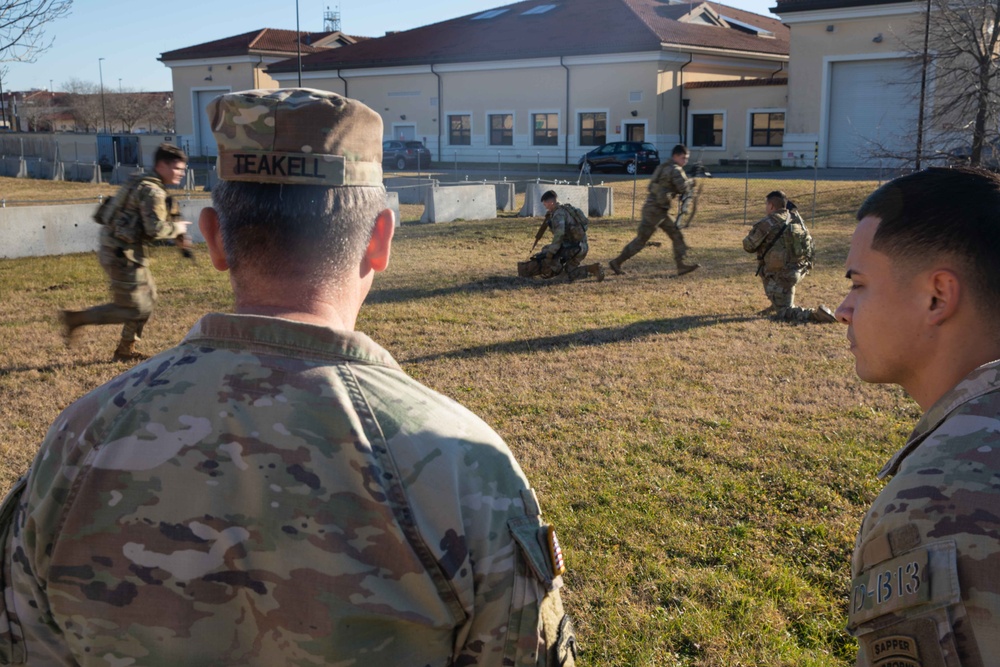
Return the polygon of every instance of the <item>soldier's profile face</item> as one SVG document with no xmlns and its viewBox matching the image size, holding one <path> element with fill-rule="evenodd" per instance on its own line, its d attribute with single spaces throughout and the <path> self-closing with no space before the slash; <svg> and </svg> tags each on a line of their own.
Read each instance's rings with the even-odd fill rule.
<svg viewBox="0 0 1000 667">
<path fill-rule="evenodd" d="M 921 291 L 915 287 L 918 276 L 900 271 L 889 256 L 870 248 L 880 219 L 874 216 L 867 216 L 860 221 L 854 233 L 846 262 L 847 278 L 852 282 L 848 293 L 836 311 L 837 319 L 847 325 L 850 350 L 855 358 L 857 375 L 864 381 L 876 383 L 895 383 L 907 388 L 925 355 L 921 347 L 922 315 L 926 310 Z"/>
<path fill-rule="evenodd" d="M 548 199 L 542 201 L 543 205 L 549 213 L 550 212 L 554 211 L 557 205 L 557 199 Z"/>
<path fill-rule="evenodd" d="M 161 161 L 156 164 L 153 171 L 158 175 L 165 185 L 178 185 L 181 181 L 186 171 L 187 164 L 185 160 L 178 159 L 169 161 Z"/>
<path fill-rule="evenodd" d="M 682 167 L 686 165 L 689 159 L 689 154 L 685 153 L 673 154 L 672 158 L 675 163 Z"/>
</svg>

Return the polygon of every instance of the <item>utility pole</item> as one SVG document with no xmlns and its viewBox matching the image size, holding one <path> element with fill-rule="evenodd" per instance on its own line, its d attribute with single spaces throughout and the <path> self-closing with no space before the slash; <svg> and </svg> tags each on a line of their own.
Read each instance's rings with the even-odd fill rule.
<svg viewBox="0 0 1000 667">
<path fill-rule="evenodd" d="M 102 109 L 102 121 L 105 133 L 107 134 L 108 130 L 106 114 L 105 95 L 104 96 L 103 77 L 102 62 L 105 58 L 101 57 L 99 60 L 100 92 Z"/>
<path fill-rule="evenodd" d="M 297 55 L 298 87 L 302 88 L 302 68 L 301 45 L 301 37 L 299 21 L 299 2 L 296 0 L 296 37 Z"/>
</svg>

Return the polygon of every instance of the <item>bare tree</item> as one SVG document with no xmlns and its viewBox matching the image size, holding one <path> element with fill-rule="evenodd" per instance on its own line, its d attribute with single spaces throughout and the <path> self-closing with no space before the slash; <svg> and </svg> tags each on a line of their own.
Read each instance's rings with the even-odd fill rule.
<svg viewBox="0 0 1000 667">
<path fill-rule="evenodd" d="M 92 127 L 96 131 L 101 127 L 102 117 L 102 112 L 99 88 L 97 84 L 80 80 L 72 77 L 62 85 L 66 95 L 66 102 L 69 110 L 74 117 L 78 128 L 90 133 Z"/>
<path fill-rule="evenodd" d="M 0 62 L 34 62 L 38 55 L 50 47 L 53 41 L 45 37 L 44 26 L 50 22 L 68 14 L 72 5 L 72 0 L 0 0 Z"/>
<path fill-rule="evenodd" d="M 148 116 L 145 120 L 149 123 L 150 131 L 160 131 L 170 133 L 175 132 L 175 118 L 173 102 L 173 97 L 171 93 L 151 93 L 152 103 Z"/>
<path fill-rule="evenodd" d="M 902 40 L 916 62 L 916 82 L 926 73 L 926 144 L 937 146 L 940 152 L 967 160 L 971 165 L 979 165 L 988 157 L 991 141 L 997 139 L 1000 107 L 1000 0 L 929 0 L 930 14 L 919 20 L 908 38 Z"/>
</svg>

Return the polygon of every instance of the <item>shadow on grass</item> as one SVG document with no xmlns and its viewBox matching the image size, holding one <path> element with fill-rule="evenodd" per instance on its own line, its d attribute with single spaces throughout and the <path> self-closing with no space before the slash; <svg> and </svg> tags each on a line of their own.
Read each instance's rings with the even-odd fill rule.
<svg viewBox="0 0 1000 667">
<path fill-rule="evenodd" d="M 465 294 L 501 290 L 540 289 L 552 286 L 563 285 L 567 283 L 565 276 L 558 276 L 549 280 L 516 277 L 516 275 L 487 276 L 482 279 L 452 286 L 430 289 L 423 289 L 414 287 L 381 289 L 372 291 L 364 301 L 368 305 L 383 303 L 394 303 L 460 294 Z M 594 280 L 585 279 L 590 283 Z"/>
<path fill-rule="evenodd" d="M 109 359 L 95 359 L 89 361 L 71 362 L 47 364 L 39 366 L 22 366 L 0 367 L 0 378 L 17 373 L 36 371 L 40 373 L 49 373 L 65 369 L 72 369 L 89 366 L 117 364 L 120 363 Z"/>
<path fill-rule="evenodd" d="M 512 354 L 541 352 L 576 346 L 593 346 L 632 341 L 659 334 L 681 332 L 714 325 L 759 320 L 759 316 L 721 314 L 717 315 L 697 315 L 641 321 L 620 327 L 597 328 L 574 333 L 510 341 L 463 348 L 447 352 L 405 359 L 400 359 L 401 363 L 419 363 L 444 359 L 484 357 L 489 354 Z"/>
</svg>

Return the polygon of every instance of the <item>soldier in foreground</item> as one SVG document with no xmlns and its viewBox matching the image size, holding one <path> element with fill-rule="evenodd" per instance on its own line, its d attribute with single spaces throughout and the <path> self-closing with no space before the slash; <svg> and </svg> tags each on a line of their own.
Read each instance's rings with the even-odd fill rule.
<svg viewBox="0 0 1000 667">
<path fill-rule="evenodd" d="M 575 640 L 559 596 L 564 563 L 553 529 L 542 522 L 536 497 L 504 441 L 471 412 L 408 377 L 387 352 L 353 326 L 375 275 L 387 267 L 394 227 L 393 211 L 386 209 L 381 167 L 382 119 L 356 100 L 324 91 L 289 89 L 226 94 L 212 101 L 208 112 L 219 147 L 219 183 L 199 222 L 214 267 L 229 271 L 237 314 L 208 313 L 183 341 L 72 404 L 51 428 L 26 480 L 17 485 L 3 508 L 6 582 L 4 637 L 15 656 L 54 665 L 573 665 Z"/>
<path fill-rule="evenodd" d="M 859 665 L 937 665 L 973 667 L 996 664 L 1000 653 L 1000 596 L 997 591 L 1000 552 L 1000 290 L 1000 180 L 995 174 L 968 169 L 930 169 L 891 181 L 874 192 L 861 206 L 846 265 L 851 290 L 835 313 L 848 326 L 847 337 L 862 381 L 899 384 L 925 413 L 902 449 L 882 468 L 878 478 L 891 478 L 864 518 L 853 555 L 848 629 L 860 640 Z"/>
<path fill-rule="evenodd" d="M 155 152 L 153 174 L 137 174 L 121 187 L 116 195 L 104 203 L 94 217 L 102 225 L 100 241 L 99 260 L 109 280 L 112 297 L 112 302 L 79 311 L 61 310 L 60 315 L 65 340 L 69 345 L 77 328 L 84 325 L 107 324 L 123 324 L 120 340 L 113 354 L 114 361 L 134 361 L 147 358 L 135 348 L 152 313 L 157 296 L 156 286 L 149 268 L 148 246 L 155 240 L 175 239 L 189 251 L 190 241 L 186 234 L 189 221 L 179 220 L 179 205 L 166 193 L 166 187 L 178 185 L 186 172 L 187 157 L 178 147 L 162 143 Z"/>
<path fill-rule="evenodd" d="M 766 197 L 766 215 L 754 225 L 743 241 L 744 251 L 757 253 L 758 265 L 756 275 L 761 277 L 766 295 L 772 303 L 763 313 L 770 313 L 775 320 L 803 323 L 808 322 L 833 323 L 837 321 L 832 311 L 823 304 L 815 309 L 802 308 L 794 305 L 795 287 L 809 271 L 812 266 L 814 251 L 813 241 L 801 217 L 782 191 L 772 191 Z"/>
<path fill-rule="evenodd" d="M 598 262 L 581 267 L 581 262 L 587 256 L 589 249 L 587 237 L 588 220 L 581 210 L 570 204 L 559 203 L 556 191 L 549 190 L 542 195 L 541 200 L 547 211 L 546 215 L 536 235 L 535 244 L 541 239 L 546 229 L 551 230 L 552 240 L 528 261 L 518 263 L 518 275 L 522 277 L 534 277 L 551 278 L 565 272 L 570 281 L 593 275 L 599 283 L 606 277 L 603 269 Z"/>
<path fill-rule="evenodd" d="M 689 153 L 685 145 L 676 145 L 672 151 L 671 160 L 660 164 L 653 173 L 648 188 L 648 195 L 642 209 L 642 218 L 635 238 L 624 247 L 619 256 L 609 262 L 609 266 L 617 274 L 623 274 L 622 264 L 644 248 L 657 228 L 663 230 L 671 240 L 678 276 L 688 274 L 701 266 L 696 263 L 685 263 L 685 257 L 689 249 L 678 224 L 680 216 L 674 217 L 669 216 L 672 199 L 680 199 L 682 208 L 692 194 L 692 182 L 682 168 L 688 163 Z"/>
</svg>

